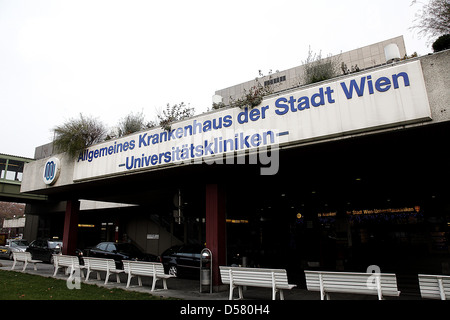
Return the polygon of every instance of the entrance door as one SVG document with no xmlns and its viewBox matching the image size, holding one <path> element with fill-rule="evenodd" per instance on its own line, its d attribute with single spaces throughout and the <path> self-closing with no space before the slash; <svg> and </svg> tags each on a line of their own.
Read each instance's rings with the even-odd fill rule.
<svg viewBox="0 0 450 320">
<path fill-rule="evenodd" d="M 102 222 L 101 225 L 101 241 L 115 241 L 115 224 L 112 222 Z"/>
</svg>

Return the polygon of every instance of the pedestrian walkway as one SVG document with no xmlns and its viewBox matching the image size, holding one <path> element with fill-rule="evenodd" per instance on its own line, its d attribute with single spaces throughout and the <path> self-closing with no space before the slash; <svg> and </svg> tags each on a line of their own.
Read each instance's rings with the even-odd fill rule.
<svg viewBox="0 0 450 320">
<path fill-rule="evenodd" d="M 121 283 L 116 282 L 115 276 L 111 277 L 107 285 L 104 286 L 105 272 L 101 272 L 101 281 L 93 274 L 87 283 L 110 288 L 114 287 L 126 290 L 131 290 L 148 293 L 156 296 L 173 298 L 185 300 L 228 300 L 229 291 L 227 287 L 224 291 L 209 293 L 209 287 L 204 287 L 201 294 L 199 279 L 193 279 L 171 278 L 167 280 L 168 290 L 163 290 L 161 281 L 157 283 L 155 291 L 151 291 L 152 278 L 148 277 L 142 277 L 143 283 L 142 287 L 138 286 L 137 279 L 133 279 L 129 288 L 126 288 L 127 275 L 123 274 L 120 277 Z M 295 288 L 293 289 L 284 291 L 285 300 L 320 300 L 319 292 L 310 292 L 304 288 Z M 249 287 L 244 292 L 244 300 L 271 300 L 272 293 L 270 289 Z M 49 277 L 53 277 L 54 269 L 53 265 L 44 263 L 38 263 L 36 272 L 32 267 L 27 267 L 26 273 Z M 377 300 L 377 296 L 349 294 L 331 294 L 332 300 Z M 387 300 L 421 300 L 421 298 L 415 295 L 401 295 L 397 298 L 387 298 Z M 13 262 L 9 260 L 0 260 L 0 270 L 11 270 Z M 67 280 L 68 277 L 62 270 L 54 277 L 60 279 Z M 22 264 L 14 269 L 20 273 L 22 269 Z M 235 297 L 237 297 L 237 290 L 235 290 Z"/>
</svg>

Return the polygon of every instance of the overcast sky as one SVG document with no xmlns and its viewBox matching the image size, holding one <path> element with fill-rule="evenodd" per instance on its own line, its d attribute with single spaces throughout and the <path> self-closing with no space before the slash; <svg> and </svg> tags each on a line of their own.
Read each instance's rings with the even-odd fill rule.
<svg viewBox="0 0 450 320">
<path fill-rule="evenodd" d="M 226 0 L 157 1 L 121 0 L 0 0 L 0 153 L 29 157 L 34 157 L 34 147 L 51 142 L 54 127 L 82 114 L 100 119 L 108 128 L 116 125 L 120 119 L 132 112 L 143 112 L 148 120 L 154 120 L 157 112 L 167 105 L 183 102 L 195 108 L 197 115 L 209 108 L 215 91 L 256 78 L 259 69 L 267 74 L 271 70 L 283 70 L 300 65 L 306 59 L 309 46 L 316 52 L 322 51 L 323 55 L 340 53 L 398 36 L 404 35 L 407 53 L 424 55 L 432 51 L 426 41 L 410 30 L 416 13 L 422 5 L 410 6 L 412 0 L 343 0 L 339 1 L 321 0 L 306 1 Z"/>
</svg>

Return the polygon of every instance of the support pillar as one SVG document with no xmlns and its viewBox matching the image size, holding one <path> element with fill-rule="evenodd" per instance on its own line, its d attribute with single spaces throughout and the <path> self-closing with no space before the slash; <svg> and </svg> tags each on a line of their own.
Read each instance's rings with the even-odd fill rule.
<svg viewBox="0 0 450 320">
<path fill-rule="evenodd" d="M 65 218 L 64 223 L 63 246 L 62 253 L 68 255 L 75 255 L 76 248 L 77 244 L 78 222 L 78 217 L 80 208 L 80 204 L 79 200 L 68 200 L 66 206 Z"/>
<path fill-rule="evenodd" d="M 211 250 L 213 259 L 212 272 L 213 273 L 212 280 L 213 287 L 216 291 L 221 284 L 220 277 L 219 265 L 226 265 L 226 201 L 225 191 L 219 184 L 208 184 L 206 187 L 206 247 Z"/>
</svg>

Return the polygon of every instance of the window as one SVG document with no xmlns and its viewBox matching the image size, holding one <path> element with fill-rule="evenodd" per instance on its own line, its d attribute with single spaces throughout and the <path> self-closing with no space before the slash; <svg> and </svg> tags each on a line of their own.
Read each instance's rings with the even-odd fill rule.
<svg viewBox="0 0 450 320">
<path fill-rule="evenodd" d="M 6 174 L 5 179 L 10 180 L 17 181 L 21 181 L 23 172 L 24 162 L 15 160 L 9 160 L 6 170 Z"/>
<path fill-rule="evenodd" d="M 264 86 L 267 86 L 272 85 L 272 84 L 281 82 L 286 81 L 286 76 L 282 76 L 280 77 L 279 77 L 265 81 L 264 84 Z"/>
<path fill-rule="evenodd" d="M 5 159 L 0 158 L 0 179 L 4 179 L 5 177 L 6 170 L 6 166 L 7 160 Z"/>
<path fill-rule="evenodd" d="M 97 245 L 97 249 L 105 251 L 108 244 L 109 243 L 99 243 L 101 244 Z"/>
<path fill-rule="evenodd" d="M 4 179 L 12 181 L 22 181 L 23 171 L 24 165 L 24 161 L 13 160 L 9 159 L 0 158 L 0 179 Z"/>
<path fill-rule="evenodd" d="M 110 243 L 107 248 L 106 251 L 110 252 L 114 252 L 116 250 L 116 246 L 115 245 Z"/>
</svg>

